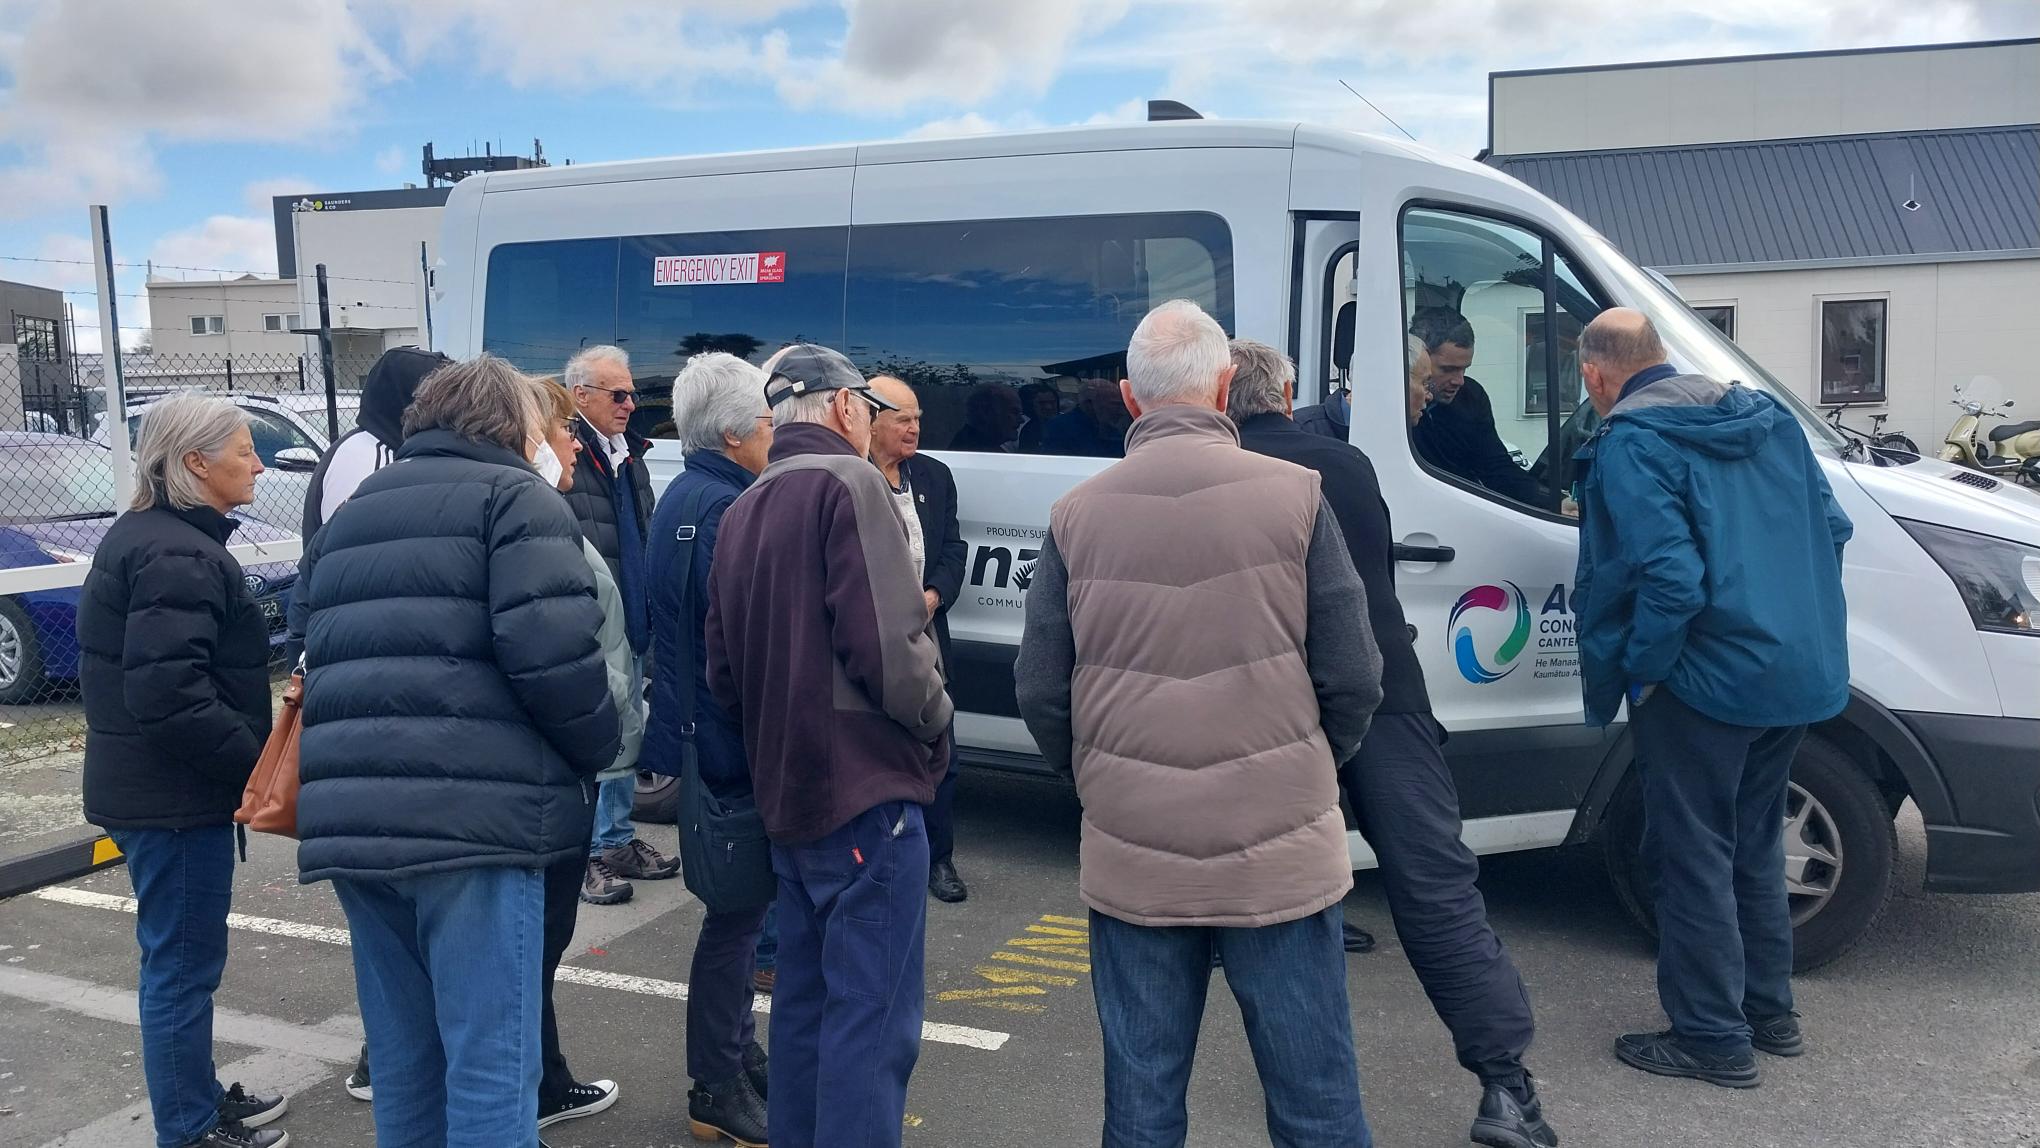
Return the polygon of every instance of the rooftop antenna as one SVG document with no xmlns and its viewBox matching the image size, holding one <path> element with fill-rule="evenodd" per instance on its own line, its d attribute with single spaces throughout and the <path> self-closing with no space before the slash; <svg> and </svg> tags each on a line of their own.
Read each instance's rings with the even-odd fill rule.
<svg viewBox="0 0 2040 1148">
<path fill-rule="evenodd" d="M 1912 212 L 1920 211 L 1922 204 L 1916 199 L 1916 173 L 1909 175 L 1908 197 L 1900 206 L 1905 210 Z"/>
<path fill-rule="evenodd" d="M 1366 97 L 1359 92 L 1343 79 L 1339 79 L 1338 82 L 1373 111 L 1413 142 L 1419 142 L 1416 137 L 1406 130 L 1396 121 Z"/>
</svg>

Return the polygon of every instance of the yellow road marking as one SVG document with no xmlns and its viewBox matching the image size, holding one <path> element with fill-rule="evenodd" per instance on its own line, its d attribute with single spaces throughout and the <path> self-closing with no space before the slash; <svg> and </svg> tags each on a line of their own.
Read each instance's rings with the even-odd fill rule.
<svg viewBox="0 0 2040 1148">
<path fill-rule="evenodd" d="M 1046 995 L 1047 989 L 1034 985 L 1014 985 L 1002 987 L 948 990 L 937 994 L 936 999 L 940 1001 L 985 1000 L 1002 997 Z"/>
<path fill-rule="evenodd" d="M 1064 938 L 1023 938 L 1009 939 L 1005 944 L 1010 947 L 1050 952 L 1079 957 L 1088 957 L 1088 946 L 1080 942 L 1072 942 Z"/>
<path fill-rule="evenodd" d="M 973 1003 L 978 1007 L 999 1009 L 1004 1011 L 1035 1014 L 1044 1013 L 1047 1005 L 1005 1000 L 988 1000 Z"/>
<path fill-rule="evenodd" d="M 1088 920 L 1084 918 L 1077 918 L 1054 915 L 1042 915 L 1038 920 L 1048 924 L 1081 927 L 1088 930 Z"/>
<path fill-rule="evenodd" d="M 1044 934 L 1071 938 L 1088 939 L 1088 930 L 1081 930 L 1037 925 L 1026 926 L 1024 931 L 1029 933 Z"/>
<path fill-rule="evenodd" d="M 991 954 L 991 959 L 1013 963 L 1065 970 L 1074 972 L 1089 973 L 1092 967 L 1088 963 L 1055 959 L 1015 953 L 997 952 Z"/>
<path fill-rule="evenodd" d="M 1034 972 L 1021 969 L 1011 969 L 988 965 L 980 965 L 973 970 L 976 976 L 997 984 L 1045 984 L 1067 987 L 1077 985 L 1077 978 L 1059 974 Z"/>
</svg>

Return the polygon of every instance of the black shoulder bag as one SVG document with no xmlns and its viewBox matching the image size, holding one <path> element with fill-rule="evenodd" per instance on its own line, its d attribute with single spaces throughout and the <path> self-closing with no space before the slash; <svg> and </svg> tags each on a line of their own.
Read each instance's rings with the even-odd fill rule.
<svg viewBox="0 0 2040 1148">
<path fill-rule="evenodd" d="M 747 795 L 739 801 L 724 801 L 701 778 L 696 740 L 696 681 L 690 678 L 681 690 L 682 773 L 677 821 L 685 886 L 713 913 L 752 911 L 774 900 L 777 890 L 768 841 L 755 802 Z M 705 655 L 693 647 L 693 552 L 706 488 L 697 487 L 688 493 L 676 539 L 679 544 L 676 562 L 687 578 L 677 652 L 682 666 L 691 667 L 694 674 L 705 673 Z"/>
</svg>

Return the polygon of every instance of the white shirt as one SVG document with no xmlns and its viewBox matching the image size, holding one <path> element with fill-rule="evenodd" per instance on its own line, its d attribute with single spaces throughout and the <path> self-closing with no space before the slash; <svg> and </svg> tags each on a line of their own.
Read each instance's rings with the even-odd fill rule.
<svg viewBox="0 0 2040 1148">
<path fill-rule="evenodd" d="M 902 471 L 901 486 L 891 491 L 896 511 L 902 519 L 907 534 L 917 579 L 924 577 L 926 552 L 925 540 L 914 502 L 914 496 L 907 475 Z"/>
<path fill-rule="evenodd" d="M 624 435 L 605 435 L 582 414 L 581 419 L 595 432 L 596 438 L 604 444 L 609 462 L 609 469 L 612 474 L 620 473 L 630 456 L 628 441 Z"/>
</svg>

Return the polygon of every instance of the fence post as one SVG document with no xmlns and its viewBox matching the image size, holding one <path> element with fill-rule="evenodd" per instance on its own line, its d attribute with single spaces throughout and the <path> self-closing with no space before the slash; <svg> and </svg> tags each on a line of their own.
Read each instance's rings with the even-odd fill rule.
<svg viewBox="0 0 2040 1148">
<path fill-rule="evenodd" d="M 326 264 L 320 262 L 316 267 L 316 275 L 320 325 L 319 331 L 321 363 L 327 400 L 328 446 L 338 442 L 337 397 L 337 385 L 334 370 Z"/>
<path fill-rule="evenodd" d="M 225 384 L 226 394 L 232 395 L 234 388 L 233 361 L 232 356 L 228 354 L 225 358 Z"/>
<path fill-rule="evenodd" d="M 107 427 L 112 456 L 115 506 L 108 508 L 117 511 L 131 503 L 134 479 L 128 432 L 125 388 L 117 318 L 114 271 L 107 207 L 93 204 L 88 210 L 93 244 L 107 402 Z"/>
<path fill-rule="evenodd" d="M 300 354 L 297 357 L 297 370 L 299 390 L 301 393 L 307 391 L 304 355 Z"/>
</svg>

